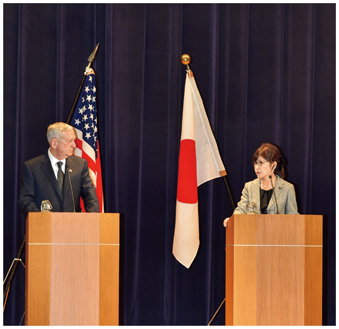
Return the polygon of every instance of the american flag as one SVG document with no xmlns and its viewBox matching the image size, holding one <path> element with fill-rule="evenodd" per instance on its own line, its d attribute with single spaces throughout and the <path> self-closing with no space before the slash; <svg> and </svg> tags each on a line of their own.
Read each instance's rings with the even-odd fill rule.
<svg viewBox="0 0 339 329">
<path fill-rule="evenodd" d="M 86 72 L 85 80 L 72 118 L 70 123 L 75 129 L 77 134 L 75 155 L 83 158 L 87 160 L 91 177 L 95 186 L 100 206 L 100 211 L 104 213 L 104 204 L 101 169 L 99 145 L 98 134 L 97 110 L 96 103 L 96 92 L 95 75 L 93 69 Z"/>
</svg>

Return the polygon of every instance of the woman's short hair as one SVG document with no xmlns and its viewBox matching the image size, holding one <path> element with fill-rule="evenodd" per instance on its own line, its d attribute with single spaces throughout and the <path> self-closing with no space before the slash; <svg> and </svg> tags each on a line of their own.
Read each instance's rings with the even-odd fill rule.
<svg viewBox="0 0 339 329">
<path fill-rule="evenodd" d="M 255 163 L 259 157 L 260 156 L 271 163 L 275 161 L 277 162 L 277 165 L 274 172 L 276 174 L 283 178 L 285 177 L 285 166 L 284 161 L 282 157 L 282 153 L 278 147 L 270 143 L 263 143 L 254 153 L 252 162 Z"/>
</svg>

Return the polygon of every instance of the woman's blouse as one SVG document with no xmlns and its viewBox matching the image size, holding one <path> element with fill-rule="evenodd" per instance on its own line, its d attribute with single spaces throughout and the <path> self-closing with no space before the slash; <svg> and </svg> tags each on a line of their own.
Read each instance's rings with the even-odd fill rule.
<svg viewBox="0 0 339 329">
<path fill-rule="evenodd" d="M 267 190 L 260 189 L 260 213 L 263 214 L 267 214 L 267 208 L 271 198 L 272 197 L 273 189 Z"/>
</svg>

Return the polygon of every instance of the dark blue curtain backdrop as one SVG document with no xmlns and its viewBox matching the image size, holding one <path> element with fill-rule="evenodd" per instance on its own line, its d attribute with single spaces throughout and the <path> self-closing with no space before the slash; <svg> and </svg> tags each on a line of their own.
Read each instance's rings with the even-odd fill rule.
<svg viewBox="0 0 339 329">
<path fill-rule="evenodd" d="M 177 175 L 185 70 L 179 59 L 185 52 L 192 56 L 192 69 L 223 159 L 228 171 L 230 184 L 235 200 L 239 200 L 244 183 L 255 178 L 251 160 L 254 150 L 263 142 L 273 142 L 281 147 L 288 161 L 288 180 L 295 184 L 300 212 L 304 214 L 324 214 L 323 287 L 323 324 L 335 324 L 335 100 L 335 4 L 43 4 L 4 4 L 4 258 L 3 265 L 5 274 L 15 256 L 25 231 L 25 220 L 17 208 L 19 173 L 21 162 L 46 152 L 48 146 L 45 135 L 47 126 L 53 122 L 66 120 L 78 89 L 89 55 L 98 42 L 100 46 L 94 66 L 97 76 L 99 129 L 106 212 L 118 212 L 122 215 L 121 250 L 121 325 L 206 325 L 225 297 L 225 231 L 222 220 L 233 212 L 223 181 L 218 178 L 199 187 L 199 202 L 201 243 L 197 256 L 189 270 L 176 261 L 172 254 L 172 242 L 174 230 Z M 4 315 L 4 324 L 19 324 L 24 310 L 24 270 L 19 264 Z M 224 324 L 223 307 L 212 324 Z"/>
</svg>

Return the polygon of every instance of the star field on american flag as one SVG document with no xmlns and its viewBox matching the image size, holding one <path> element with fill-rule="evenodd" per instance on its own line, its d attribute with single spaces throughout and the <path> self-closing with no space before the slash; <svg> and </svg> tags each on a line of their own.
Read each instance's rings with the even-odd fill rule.
<svg viewBox="0 0 339 329">
<path fill-rule="evenodd" d="M 97 157 L 97 140 L 98 136 L 97 123 L 96 98 L 95 74 L 91 74 L 86 76 L 83 89 L 82 89 L 77 106 L 70 124 L 79 130 L 81 130 L 83 134 L 83 140 L 87 142 L 95 151 Z"/>
</svg>

